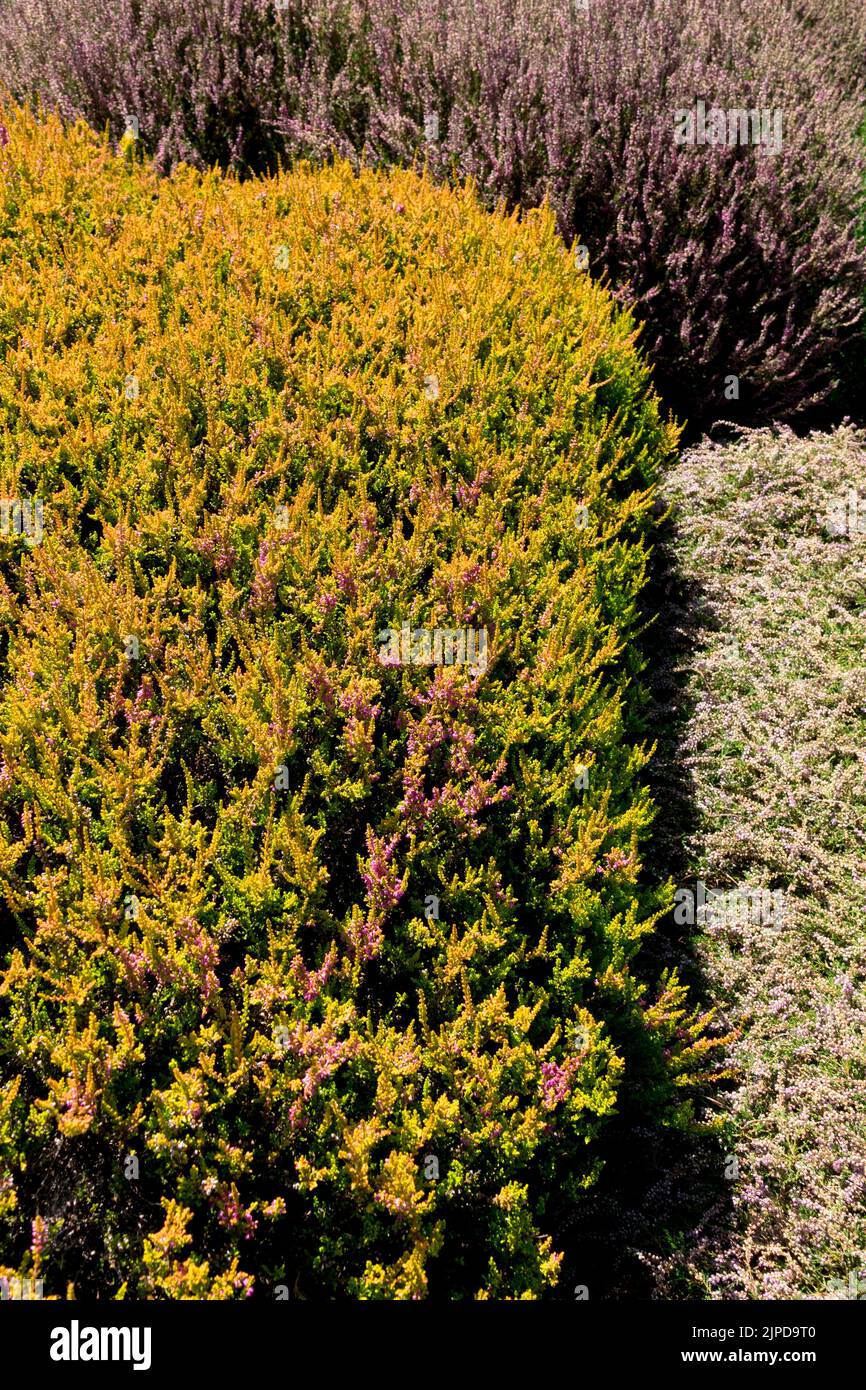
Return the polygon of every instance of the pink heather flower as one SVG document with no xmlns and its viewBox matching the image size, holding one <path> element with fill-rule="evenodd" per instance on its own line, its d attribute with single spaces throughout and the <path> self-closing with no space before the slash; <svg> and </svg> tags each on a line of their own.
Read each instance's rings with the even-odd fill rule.
<svg viewBox="0 0 866 1390">
<path fill-rule="evenodd" d="M 336 568 L 334 571 L 335 580 L 339 589 L 351 598 L 355 597 L 357 591 L 357 587 L 354 578 L 347 570 Z"/>
<path fill-rule="evenodd" d="M 348 929 L 349 936 L 358 960 L 364 962 L 374 959 L 380 952 L 384 943 L 384 935 L 379 922 L 373 917 L 362 922 L 357 927 L 353 922 Z"/>
<path fill-rule="evenodd" d="M 127 711 L 126 718 L 130 726 L 145 722 L 149 713 L 146 706 L 153 697 L 153 686 L 150 677 L 144 676 L 136 694 L 134 702 Z"/>
<path fill-rule="evenodd" d="M 327 980 L 337 963 L 337 952 L 332 948 L 318 970 L 311 971 L 306 968 L 301 955 L 296 955 L 291 962 L 291 970 L 293 977 L 301 987 L 306 1001 L 310 1002 L 319 995 Z"/>
<path fill-rule="evenodd" d="M 308 680 L 310 688 L 329 711 L 333 710 L 335 702 L 334 688 L 332 682 L 323 665 L 319 660 L 311 661 L 308 670 Z"/>
<path fill-rule="evenodd" d="M 355 689 L 351 689 L 341 694 L 339 702 L 342 711 L 366 723 L 377 716 L 380 711 L 380 706 L 372 704 L 365 695 Z"/>
<path fill-rule="evenodd" d="M 184 935 L 185 944 L 192 950 L 194 963 L 200 976 L 203 1010 L 219 990 L 219 982 L 216 972 L 216 967 L 219 961 L 219 949 L 215 941 L 191 918 L 185 918 L 181 924 Z"/>
<path fill-rule="evenodd" d="M 334 1035 L 332 1026 L 329 1022 L 319 1027 L 310 1026 L 301 1020 L 289 1033 L 288 1052 L 306 1063 L 306 1069 L 301 1079 L 301 1094 L 288 1110 L 291 1127 L 297 1127 L 303 1118 L 304 1104 L 314 1097 L 322 1081 L 331 1075 L 343 1061 L 354 1055 L 358 1047 L 358 1040 L 352 1038 L 341 1040 Z"/>
<path fill-rule="evenodd" d="M 31 1224 L 32 1239 L 31 1240 L 31 1252 L 35 1262 L 38 1262 L 47 1242 L 47 1228 L 41 1216 L 37 1216 Z"/>
<path fill-rule="evenodd" d="M 217 576 L 221 578 L 231 572 L 237 559 L 237 553 L 233 546 L 220 535 L 216 534 L 199 540 L 196 544 L 195 548 L 199 554 L 208 559 L 213 563 Z"/>
<path fill-rule="evenodd" d="M 562 1064 L 552 1061 L 542 1062 L 541 1077 L 542 1103 L 546 1109 L 551 1109 L 566 1099 L 569 1093 L 578 1064 L 578 1058 L 569 1058 Z"/>
<path fill-rule="evenodd" d="M 635 866 L 635 857 L 633 853 L 626 854 L 621 848 L 615 848 L 607 853 L 601 863 L 596 867 L 596 873 L 605 876 L 616 872 L 630 870 Z"/>
<path fill-rule="evenodd" d="M 293 734 L 293 729 L 289 726 L 277 721 L 270 721 L 268 725 L 268 731 L 281 746 L 286 747 L 290 741 Z"/>
<path fill-rule="evenodd" d="M 248 607 L 252 611 L 267 611 L 273 608 L 275 600 L 276 588 L 276 575 L 266 573 L 269 558 L 273 545 L 271 541 L 267 539 L 261 542 L 255 565 L 254 574 Z"/>
<path fill-rule="evenodd" d="M 219 1194 L 217 1201 L 217 1218 L 221 1224 L 232 1229 L 237 1229 L 243 1239 L 250 1239 L 254 1233 L 258 1224 L 253 1215 L 251 1207 L 244 1209 L 240 1204 L 236 1187 L 233 1183 L 230 1189 L 223 1189 Z"/>
<path fill-rule="evenodd" d="M 376 512 L 372 506 L 366 506 L 359 515 L 358 524 L 362 533 L 356 539 L 354 549 L 356 557 L 363 558 L 372 547 L 376 529 Z"/>
<path fill-rule="evenodd" d="M 93 1117 L 95 1113 L 96 1098 L 83 1091 L 78 1082 L 72 1081 L 64 1101 L 64 1108 L 69 1111 Z"/>
<path fill-rule="evenodd" d="M 130 985 L 136 989 L 144 989 L 148 972 L 154 969 L 144 952 L 139 950 L 128 950 L 120 946 L 116 952 L 118 958 L 125 969 Z"/>
<path fill-rule="evenodd" d="M 377 838 L 368 826 L 366 839 L 369 858 L 366 867 L 362 869 L 361 876 L 367 890 L 368 900 L 376 912 L 386 911 L 397 904 L 405 893 L 405 883 L 398 882 L 396 865 L 392 864 L 393 852 L 403 835 L 400 831 L 389 840 Z"/>
</svg>

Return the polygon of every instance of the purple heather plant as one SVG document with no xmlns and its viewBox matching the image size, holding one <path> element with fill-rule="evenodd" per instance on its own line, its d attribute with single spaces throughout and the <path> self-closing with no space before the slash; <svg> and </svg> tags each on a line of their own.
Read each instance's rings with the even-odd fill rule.
<svg viewBox="0 0 866 1390">
<path fill-rule="evenodd" d="M 844 349 L 857 338 L 866 276 L 866 257 L 856 238 L 866 155 L 856 136 L 866 102 L 866 20 L 860 0 L 733 0 L 710 17 L 700 0 L 593 0 L 586 13 L 561 0 L 297 0 L 278 11 L 269 0 L 108 0 L 96 10 L 77 0 L 11 0 L 0 37 L 0 78 L 20 97 L 32 97 L 122 137 L 131 112 L 139 119 L 140 141 L 164 171 L 182 161 L 258 170 L 296 156 L 391 162 L 425 161 L 438 178 L 473 175 L 486 202 L 529 207 L 549 199 L 564 237 L 585 246 L 591 273 L 607 275 L 620 300 L 634 306 L 664 399 L 694 423 L 725 417 L 754 422 L 794 416 L 829 396 Z M 775 157 L 741 145 L 692 148 L 674 144 L 674 113 L 701 100 L 728 110 L 768 109 L 782 114 L 783 144 Z"/>
</svg>

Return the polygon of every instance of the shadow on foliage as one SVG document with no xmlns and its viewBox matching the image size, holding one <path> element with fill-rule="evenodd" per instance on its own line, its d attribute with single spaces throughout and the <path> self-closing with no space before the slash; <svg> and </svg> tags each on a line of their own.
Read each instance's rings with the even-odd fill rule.
<svg viewBox="0 0 866 1390">
<path fill-rule="evenodd" d="M 627 1070 L 618 1113 L 598 1143 L 605 1171 L 576 1208 L 562 1214 L 554 1244 L 565 1253 L 557 1294 L 558 1299 L 670 1299 L 707 1298 L 708 1291 L 687 1268 L 683 1256 L 697 1246 L 722 1240 L 731 1218 L 730 1184 L 725 1178 L 725 1136 L 682 1131 L 663 1126 L 646 1101 L 647 1089 Z M 648 782 L 657 808 L 653 833 L 642 857 L 656 884 L 670 878 L 677 886 L 696 888 L 684 845 L 696 821 L 695 785 L 683 757 L 694 703 L 680 674 L 684 658 L 707 629 L 716 626 L 701 588 L 678 573 L 675 560 L 676 517 L 667 515 L 660 523 L 644 597 L 646 614 L 655 615 L 643 638 L 645 705 L 636 733 L 657 744 Z M 670 911 L 643 946 L 635 968 L 651 994 L 662 970 L 674 968 L 689 986 L 692 1007 L 710 1008 L 714 1002 L 689 945 L 690 927 L 677 925 Z M 720 1091 L 727 1083 L 706 1086 L 696 1100 L 696 1116 L 707 1119 L 716 1113 Z"/>
</svg>

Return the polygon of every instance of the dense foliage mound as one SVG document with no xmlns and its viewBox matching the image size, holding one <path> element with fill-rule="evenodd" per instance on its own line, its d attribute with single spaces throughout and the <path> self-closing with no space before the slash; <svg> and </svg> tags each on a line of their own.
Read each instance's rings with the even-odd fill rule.
<svg viewBox="0 0 866 1390">
<path fill-rule="evenodd" d="M 534 206 L 549 198 L 564 237 L 584 244 L 594 274 L 607 273 L 615 291 L 638 315 L 663 399 L 695 425 L 721 418 L 750 423 L 794 416 L 827 396 L 857 335 L 866 278 L 866 257 L 855 236 L 866 160 L 856 137 L 866 103 L 866 13 L 861 0 L 736 0 L 708 12 L 704 0 L 371 0 L 106 0 L 97 7 L 78 0 L 7 0 L 0 37 L 0 77 L 20 99 L 35 98 L 120 137 L 128 119 L 163 171 L 180 161 L 261 171 L 294 156 L 427 164 L 436 177 L 473 175 L 487 204 Z M 677 144 L 676 111 L 735 112 L 721 143 Z M 772 140 L 756 143 L 757 125 L 743 136 L 736 113 L 765 112 Z"/>
<path fill-rule="evenodd" d="M 626 1085 L 664 1122 L 686 1123 L 707 1040 L 675 977 L 640 982 L 633 959 L 670 893 L 640 884 L 640 845 L 652 815 L 642 778 L 638 630 L 656 473 L 677 440 L 660 418 L 630 322 L 565 251 L 548 212 L 509 218 L 411 172 L 354 174 L 348 165 L 245 182 L 181 168 L 166 180 L 87 130 L 10 112 L 0 153 L 0 465 L 8 525 L 0 543 L 0 1122 L 2 1258 L 7 1273 L 44 1278 L 46 1292 L 225 1298 L 285 1287 L 292 1296 L 536 1296 L 557 1278 L 559 1224 L 572 1196 L 598 1175 L 596 1138 Z"/>
</svg>

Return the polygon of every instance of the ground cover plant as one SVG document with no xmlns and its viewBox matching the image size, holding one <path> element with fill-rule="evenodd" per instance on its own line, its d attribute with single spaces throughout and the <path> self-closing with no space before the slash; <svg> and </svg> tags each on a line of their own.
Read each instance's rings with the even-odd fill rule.
<svg viewBox="0 0 866 1390">
<path fill-rule="evenodd" d="M 676 447 L 676 429 L 662 422 L 631 322 L 567 252 L 548 212 L 508 217 L 414 173 L 301 168 L 263 182 L 180 168 L 167 178 L 90 131 L 8 109 L 0 126 L 0 466 L 6 514 L 0 552 L 0 1205 L 3 1275 L 43 1279 L 46 1294 L 164 1297 L 536 1297 L 555 1286 L 563 1212 L 598 1176 L 595 1141 L 627 1086 L 659 1124 L 693 1125 L 692 1093 L 712 1070 L 706 1025 L 671 972 L 643 979 L 638 952 L 671 895 L 641 870 L 653 810 L 645 787 L 639 630 L 656 479 Z"/>
<path fill-rule="evenodd" d="M 655 1263 L 659 1295 L 749 1299 L 862 1299 L 866 1288 L 866 1032 L 864 911 L 866 907 L 866 691 L 862 635 L 866 606 L 866 435 L 847 425 L 800 439 L 788 430 L 747 431 L 728 443 L 704 442 L 684 454 L 665 479 L 665 498 L 675 509 L 668 559 L 669 587 L 658 619 L 670 636 L 665 688 L 678 684 L 685 729 L 659 763 L 656 792 L 679 842 L 679 882 L 694 889 L 697 881 L 727 894 L 749 885 L 783 894 L 781 917 L 742 912 L 692 925 L 694 961 L 733 1035 L 729 1056 L 734 1086 L 716 1097 L 727 1119 L 724 1143 L 713 1159 L 718 1199 L 696 1220 L 689 1240 Z"/>
<path fill-rule="evenodd" d="M 41 101 L 67 115 L 80 114 L 118 141 L 129 123 L 163 171 L 179 161 L 257 170 L 300 156 L 425 164 L 441 179 L 474 175 L 485 203 L 530 207 L 549 199 L 564 238 L 583 245 L 594 275 L 607 275 L 616 294 L 635 309 L 663 399 L 694 428 L 720 418 L 754 422 L 797 417 L 829 398 L 839 377 L 850 377 L 847 353 L 856 347 L 859 375 L 866 258 L 857 236 L 866 162 L 858 132 L 866 99 L 866 21 L 860 0 L 735 0 L 711 13 L 700 0 L 424 0 L 224 0 L 110 0 L 96 8 L 73 0 L 7 0 L 0 40 L 0 77 L 18 97 Z M 765 112 L 779 144 L 738 124 L 699 147 L 675 140 L 677 110 L 697 110 L 698 103 L 729 113 Z"/>
</svg>

